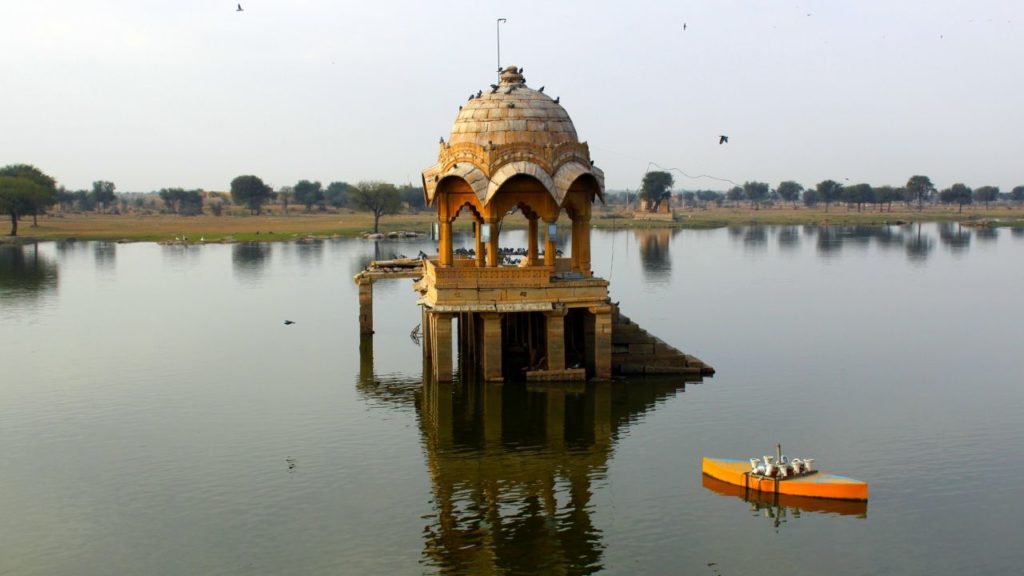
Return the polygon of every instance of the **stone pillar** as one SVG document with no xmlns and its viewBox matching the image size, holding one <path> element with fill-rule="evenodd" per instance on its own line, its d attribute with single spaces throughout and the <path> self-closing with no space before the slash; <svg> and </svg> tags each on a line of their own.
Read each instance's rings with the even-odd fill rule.
<svg viewBox="0 0 1024 576">
<path fill-rule="evenodd" d="M 546 347 L 547 369 L 554 371 L 560 371 L 565 369 L 565 348 L 564 323 L 565 311 L 563 309 L 547 312 L 545 312 L 546 322 Z"/>
<path fill-rule="evenodd" d="M 555 239 L 545 229 L 545 245 L 544 266 L 555 266 L 556 250 Z M 554 224 L 554 222 L 545 222 L 547 228 L 549 228 L 550 224 Z"/>
<path fill-rule="evenodd" d="M 480 315 L 483 322 L 483 339 L 482 348 L 483 372 L 484 380 L 491 382 L 503 382 L 502 365 L 502 344 L 501 313 L 484 313 Z"/>
<path fill-rule="evenodd" d="M 590 345 L 593 349 L 594 359 L 594 378 L 601 380 L 610 380 L 612 375 L 611 363 L 612 349 L 612 316 L 610 307 L 601 307 L 594 312 L 594 337 Z"/>
<path fill-rule="evenodd" d="M 365 335 L 360 338 L 359 352 L 360 356 L 359 380 L 361 385 L 366 386 L 372 386 L 374 382 L 373 342 L 372 335 Z"/>
<path fill-rule="evenodd" d="M 487 246 L 487 266 L 494 267 L 498 266 L 501 260 L 499 252 L 498 223 L 496 222 L 489 222 L 490 226 L 490 237 Z"/>
<path fill-rule="evenodd" d="M 440 266 L 452 266 L 453 257 L 452 224 L 447 220 L 442 220 L 439 226 L 439 262 Z"/>
<path fill-rule="evenodd" d="M 452 380 L 452 318 L 450 313 L 430 313 L 432 332 L 431 338 L 432 342 L 431 356 L 434 378 L 439 382 Z"/>
<path fill-rule="evenodd" d="M 359 313 L 360 335 L 370 335 L 374 334 L 373 325 L 372 284 L 372 281 L 366 278 L 359 279 L 358 287 L 359 293 Z"/>
<path fill-rule="evenodd" d="M 589 219 L 581 219 L 579 226 L 578 239 L 580 247 L 579 265 L 580 271 L 584 273 L 588 277 L 592 275 L 591 266 L 590 243 L 590 233 L 591 231 Z M 577 251 L 574 245 L 574 253 Z"/>
<path fill-rule="evenodd" d="M 538 262 L 538 237 L 537 239 L 538 229 L 537 218 L 530 218 L 528 222 L 528 238 L 527 261 L 527 266 L 536 266 Z"/>
<path fill-rule="evenodd" d="M 486 262 L 485 253 L 485 247 L 483 242 L 481 230 L 483 221 L 477 220 L 475 224 L 475 237 L 476 267 L 484 267 Z"/>
<path fill-rule="evenodd" d="M 579 222 L 575 219 L 571 219 L 571 234 L 570 238 L 571 248 L 571 269 L 574 271 L 581 271 L 580 264 L 580 252 L 581 248 L 579 228 Z"/>
</svg>

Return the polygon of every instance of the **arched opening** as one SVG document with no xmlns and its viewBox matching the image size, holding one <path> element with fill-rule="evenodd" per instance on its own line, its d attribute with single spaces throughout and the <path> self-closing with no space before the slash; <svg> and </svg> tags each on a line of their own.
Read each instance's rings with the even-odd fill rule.
<svg viewBox="0 0 1024 576">
<path fill-rule="evenodd" d="M 596 178 L 590 174 L 582 174 L 575 179 L 569 187 L 563 199 L 562 204 L 571 221 L 570 237 L 571 241 L 571 270 L 587 277 L 592 276 L 590 245 L 590 234 L 591 208 L 592 204 L 601 194 L 601 187 Z"/>
<path fill-rule="evenodd" d="M 526 220 L 527 236 L 527 245 L 525 249 L 525 266 L 542 265 L 541 252 L 539 247 L 541 230 L 540 222 L 553 223 L 558 219 L 559 208 L 547 187 L 535 177 L 523 173 L 507 178 L 491 197 L 487 207 L 492 216 L 496 231 L 500 230 L 502 224 L 506 218 L 522 218 Z M 554 248 L 545 242 L 544 260 L 543 265 L 554 266 Z M 499 239 L 496 232 L 492 238 L 495 251 L 500 255 Z"/>
</svg>

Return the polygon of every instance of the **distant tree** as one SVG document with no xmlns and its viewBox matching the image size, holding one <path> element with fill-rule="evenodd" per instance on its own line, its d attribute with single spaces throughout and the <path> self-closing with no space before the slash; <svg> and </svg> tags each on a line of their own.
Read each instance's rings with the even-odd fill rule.
<svg viewBox="0 0 1024 576">
<path fill-rule="evenodd" d="M 1024 185 L 1014 187 L 1010 193 L 1010 198 L 1015 202 L 1020 203 L 1024 202 Z"/>
<path fill-rule="evenodd" d="M 697 202 L 697 193 L 694 191 L 686 191 L 681 194 L 682 201 L 689 207 L 694 207 Z"/>
<path fill-rule="evenodd" d="M 809 188 L 804 191 L 802 197 L 804 204 L 809 207 L 813 208 L 819 203 L 820 199 L 820 195 L 817 190 L 813 188 Z"/>
<path fill-rule="evenodd" d="M 11 219 L 11 229 L 10 236 L 16 236 L 18 221 L 22 215 L 33 214 L 33 225 L 35 225 L 35 217 L 56 202 L 56 185 L 55 180 L 34 166 L 23 164 L 15 164 L 0 168 L 0 214 L 8 214 Z"/>
<path fill-rule="evenodd" d="M 399 191 L 402 202 L 409 206 L 410 210 L 418 211 L 423 210 L 425 207 L 424 193 L 422 187 L 416 187 L 406 184 Z"/>
<path fill-rule="evenodd" d="M 671 189 L 674 184 L 673 176 L 670 173 L 662 171 L 652 171 L 646 173 L 643 179 L 641 190 L 638 195 L 641 199 L 646 200 L 649 211 L 657 211 L 662 201 L 671 198 Z"/>
<path fill-rule="evenodd" d="M 878 211 L 882 210 L 881 205 L 888 204 L 889 211 L 891 212 L 891 205 L 894 200 L 898 199 L 896 189 L 891 186 L 881 186 L 872 188 L 872 195 L 875 203 L 879 206 Z"/>
<path fill-rule="evenodd" d="M 289 211 L 289 206 L 294 197 L 294 188 L 291 186 L 282 186 L 277 191 L 276 195 L 282 206 L 282 213 L 287 216 Z"/>
<path fill-rule="evenodd" d="M 842 190 L 842 185 L 830 179 L 818 183 L 816 186 L 816 190 L 820 201 L 824 202 L 826 207 L 826 212 L 828 212 L 830 204 L 840 198 Z"/>
<path fill-rule="evenodd" d="M 867 184 L 862 183 L 842 188 L 842 194 L 843 200 L 850 204 L 855 204 L 861 213 L 863 204 L 872 200 L 873 195 L 871 186 Z"/>
<path fill-rule="evenodd" d="M 795 209 L 800 196 L 801 192 L 803 192 L 803 186 L 794 181 L 784 181 L 779 184 L 777 188 L 777 192 L 784 201 L 792 203 Z"/>
<path fill-rule="evenodd" d="M 714 203 L 720 206 L 725 198 L 723 193 L 711 190 L 701 190 L 697 192 L 697 197 L 705 206 L 710 203 Z"/>
<path fill-rule="evenodd" d="M 101 211 L 109 208 L 116 198 L 115 193 L 116 187 L 113 182 L 105 181 L 93 181 L 91 194 L 94 205 Z"/>
<path fill-rule="evenodd" d="M 1000 193 L 999 187 L 989 186 L 983 186 L 974 190 L 973 199 L 984 204 L 987 208 L 991 202 L 997 199 Z"/>
<path fill-rule="evenodd" d="M 185 216 L 194 216 L 202 213 L 204 200 L 202 191 L 198 190 L 185 190 L 181 188 L 161 189 L 158 194 L 164 203 L 165 211 Z"/>
<path fill-rule="evenodd" d="M 351 191 L 351 198 L 355 206 L 370 211 L 374 216 L 374 225 L 373 232 L 379 232 L 379 218 L 384 215 L 397 213 L 401 205 L 401 198 L 398 190 L 393 184 L 377 181 L 364 181 L 356 185 Z"/>
<path fill-rule="evenodd" d="M 918 200 L 918 211 L 923 210 L 923 202 L 928 199 L 935 192 L 935 188 L 929 177 L 922 175 L 914 175 L 908 181 L 905 187 L 910 198 Z"/>
<path fill-rule="evenodd" d="M 769 194 L 769 186 L 767 183 L 754 181 L 748 181 L 744 183 L 743 188 L 744 195 L 754 208 L 755 210 L 759 210 L 760 204 L 765 201 Z"/>
<path fill-rule="evenodd" d="M 352 187 L 347 183 L 339 181 L 329 183 L 325 191 L 325 196 L 327 203 L 336 208 L 340 208 L 344 206 L 348 203 L 348 198 L 349 192 Z"/>
<path fill-rule="evenodd" d="M 959 204 L 959 212 L 962 212 L 963 205 L 972 203 L 973 197 L 971 189 L 962 183 L 957 183 L 950 187 L 940 192 L 939 197 L 940 201 L 947 204 Z"/>
<path fill-rule="evenodd" d="M 314 204 L 323 205 L 324 199 L 324 195 L 320 181 L 313 182 L 306 180 L 301 180 L 293 187 L 294 193 L 294 197 L 297 202 L 305 206 L 305 211 L 309 212 Z"/>
<path fill-rule="evenodd" d="M 73 209 L 75 197 L 73 192 L 69 191 L 63 186 L 59 186 L 56 190 L 55 198 L 61 212 L 69 212 Z"/>
<path fill-rule="evenodd" d="M 730 202 L 737 204 L 745 198 L 745 193 L 743 188 L 739 186 L 735 186 L 726 192 L 726 199 Z"/>
<path fill-rule="evenodd" d="M 271 187 L 266 185 L 259 177 L 252 175 L 241 175 L 232 180 L 231 185 L 231 197 L 234 203 L 247 206 L 252 214 L 260 215 L 263 204 L 270 200 L 274 197 L 274 193 Z"/>
</svg>

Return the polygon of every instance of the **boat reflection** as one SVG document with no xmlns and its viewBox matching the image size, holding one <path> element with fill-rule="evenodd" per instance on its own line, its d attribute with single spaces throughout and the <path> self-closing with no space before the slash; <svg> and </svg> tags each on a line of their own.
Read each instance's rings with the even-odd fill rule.
<svg viewBox="0 0 1024 576">
<path fill-rule="evenodd" d="M 866 518 L 867 512 L 867 502 L 846 500 L 815 498 L 777 494 L 773 492 L 762 492 L 731 484 L 702 474 L 702 483 L 705 488 L 723 496 L 739 498 L 749 504 L 752 514 L 759 516 L 763 515 L 773 520 L 774 525 L 778 527 L 789 518 L 798 518 L 804 513 L 817 513 Z"/>
</svg>

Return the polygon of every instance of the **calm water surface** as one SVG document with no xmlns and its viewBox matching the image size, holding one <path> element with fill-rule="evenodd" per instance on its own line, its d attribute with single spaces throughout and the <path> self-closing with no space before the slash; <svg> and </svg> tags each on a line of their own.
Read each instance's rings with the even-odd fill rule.
<svg viewBox="0 0 1024 576">
<path fill-rule="evenodd" d="M 194 247 L 77 242 L 0 249 L 0 575 L 461 573 L 914 574 L 1020 573 L 1024 467 L 1023 236 L 1010 230 L 969 230 L 951 224 L 876 228 L 753 227 L 698 231 L 594 231 L 593 264 L 626 314 L 656 335 L 715 366 L 718 375 L 699 383 L 654 379 L 577 387 L 424 383 L 421 348 L 409 335 L 420 318 L 408 279 L 375 286 L 375 338 L 359 342 L 354 274 L 371 258 L 433 250 L 430 241 L 343 241 Z M 750 457 L 772 452 L 776 441 L 794 456 L 814 456 L 821 467 L 869 481 L 872 500 L 865 506 L 844 507 L 748 502 L 702 483 L 701 456 Z M 509 247 L 524 244 L 521 231 L 502 236 Z"/>
</svg>

